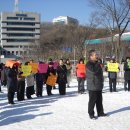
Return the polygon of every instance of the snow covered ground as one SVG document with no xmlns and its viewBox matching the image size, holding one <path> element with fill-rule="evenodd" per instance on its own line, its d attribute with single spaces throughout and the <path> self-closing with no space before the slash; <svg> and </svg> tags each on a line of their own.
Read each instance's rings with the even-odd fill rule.
<svg viewBox="0 0 130 130">
<path fill-rule="evenodd" d="M 44 88 L 43 95 L 45 95 L 41 98 L 37 98 L 34 94 L 33 99 L 20 102 L 18 102 L 15 97 L 15 100 L 16 104 L 14 105 L 8 105 L 7 100 L 6 93 L 7 95 L 6 88 L 2 88 L 3 92 L 4 93 L 0 93 L 0 130 L 130 130 L 130 92 L 125 92 L 123 89 L 123 84 L 118 84 L 117 86 L 118 92 L 114 93 L 109 93 L 108 82 L 105 83 L 105 84 L 103 96 L 103 102 L 105 113 L 109 113 L 109 117 L 101 117 L 96 120 L 93 120 L 89 119 L 87 111 L 88 105 L 88 94 L 83 94 L 81 95 L 77 94 L 77 82 L 76 80 L 72 80 L 71 84 L 71 88 L 67 88 L 67 94 L 64 96 L 60 96 L 58 92 L 58 89 L 54 90 L 53 91 L 54 95 L 49 97 L 46 95 L 46 91 Z"/>
</svg>

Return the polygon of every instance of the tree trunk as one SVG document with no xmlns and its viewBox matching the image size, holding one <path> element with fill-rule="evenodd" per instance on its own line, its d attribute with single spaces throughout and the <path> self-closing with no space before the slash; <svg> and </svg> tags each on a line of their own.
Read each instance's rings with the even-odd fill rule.
<svg viewBox="0 0 130 130">
<path fill-rule="evenodd" d="M 120 64 L 123 57 L 122 53 L 122 49 L 121 46 L 122 48 L 121 43 L 121 35 L 119 34 L 118 40 L 116 48 L 116 59 Z"/>
</svg>

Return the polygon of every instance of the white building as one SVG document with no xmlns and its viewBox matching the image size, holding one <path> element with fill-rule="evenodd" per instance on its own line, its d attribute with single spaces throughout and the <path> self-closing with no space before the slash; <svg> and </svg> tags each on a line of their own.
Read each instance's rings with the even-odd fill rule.
<svg viewBox="0 0 130 130">
<path fill-rule="evenodd" d="M 79 23 L 77 19 L 67 16 L 60 16 L 56 18 L 54 18 L 52 22 L 55 24 L 56 23 L 65 24 L 66 25 L 71 24 L 78 25 Z"/>
<path fill-rule="evenodd" d="M 40 37 L 40 15 L 36 13 L 28 12 L 2 12 L 0 16 L 0 39 L 1 49 L 2 47 L 1 53 L 2 57 L 7 58 L 15 58 L 20 57 L 23 53 L 25 54 L 27 53 L 25 48 L 28 48 L 34 41 L 39 39 Z"/>
</svg>

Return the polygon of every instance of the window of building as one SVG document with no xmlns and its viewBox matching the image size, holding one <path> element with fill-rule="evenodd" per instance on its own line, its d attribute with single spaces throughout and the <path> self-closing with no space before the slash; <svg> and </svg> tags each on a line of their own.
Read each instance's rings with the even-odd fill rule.
<svg viewBox="0 0 130 130">
<path fill-rule="evenodd" d="M 13 25 L 26 26 L 35 26 L 35 23 L 29 22 L 7 22 L 7 25 Z"/>
<path fill-rule="evenodd" d="M 35 28 L 7 28 L 7 31 L 35 31 Z"/>
<path fill-rule="evenodd" d="M 14 55 L 14 51 L 12 51 L 12 55 Z"/>
<path fill-rule="evenodd" d="M 3 55 L 6 55 L 6 51 L 3 51 Z"/>
<path fill-rule="evenodd" d="M 28 54 L 27 53 L 27 51 L 24 51 L 24 55 Z"/>
<path fill-rule="evenodd" d="M 10 33 L 6 35 L 9 37 L 13 37 L 11 36 L 16 37 L 20 37 L 18 36 L 22 37 L 26 37 L 24 36 L 29 37 L 34 37 L 34 34 L 30 34 L 20 33 Z"/>
<path fill-rule="evenodd" d="M 18 17 L 7 17 L 7 20 L 18 20 Z"/>
<path fill-rule="evenodd" d="M 7 55 L 10 55 L 10 51 L 9 52 L 8 50 Z"/>
<path fill-rule="evenodd" d="M 18 51 L 16 51 L 16 55 L 18 55 Z"/>
<path fill-rule="evenodd" d="M 28 46 L 24 46 L 24 48 L 28 48 Z"/>
<path fill-rule="evenodd" d="M 32 42 L 32 40 L 28 39 L 7 39 L 7 42 Z"/>
<path fill-rule="evenodd" d="M 27 14 L 16 14 L 16 16 L 21 17 L 27 17 Z"/>
<path fill-rule="evenodd" d="M 20 51 L 20 55 L 24 54 L 23 53 L 23 51 Z"/>
<path fill-rule="evenodd" d="M 18 48 L 19 46 L 8 45 L 6 46 L 6 45 L 2 47 L 4 48 Z"/>
<path fill-rule="evenodd" d="M 20 16 L 20 20 L 23 20 L 22 16 L 21 18 Z"/>
<path fill-rule="evenodd" d="M 25 20 L 35 20 L 35 18 L 29 17 L 25 18 L 23 19 Z"/>
</svg>

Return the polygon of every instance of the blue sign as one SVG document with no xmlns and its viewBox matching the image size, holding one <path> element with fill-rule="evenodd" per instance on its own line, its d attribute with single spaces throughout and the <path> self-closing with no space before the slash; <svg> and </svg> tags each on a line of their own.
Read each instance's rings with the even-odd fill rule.
<svg viewBox="0 0 130 130">
<path fill-rule="evenodd" d="M 72 52 L 72 48 L 63 48 L 62 51 L 67 52 Z"/>
</svg>

